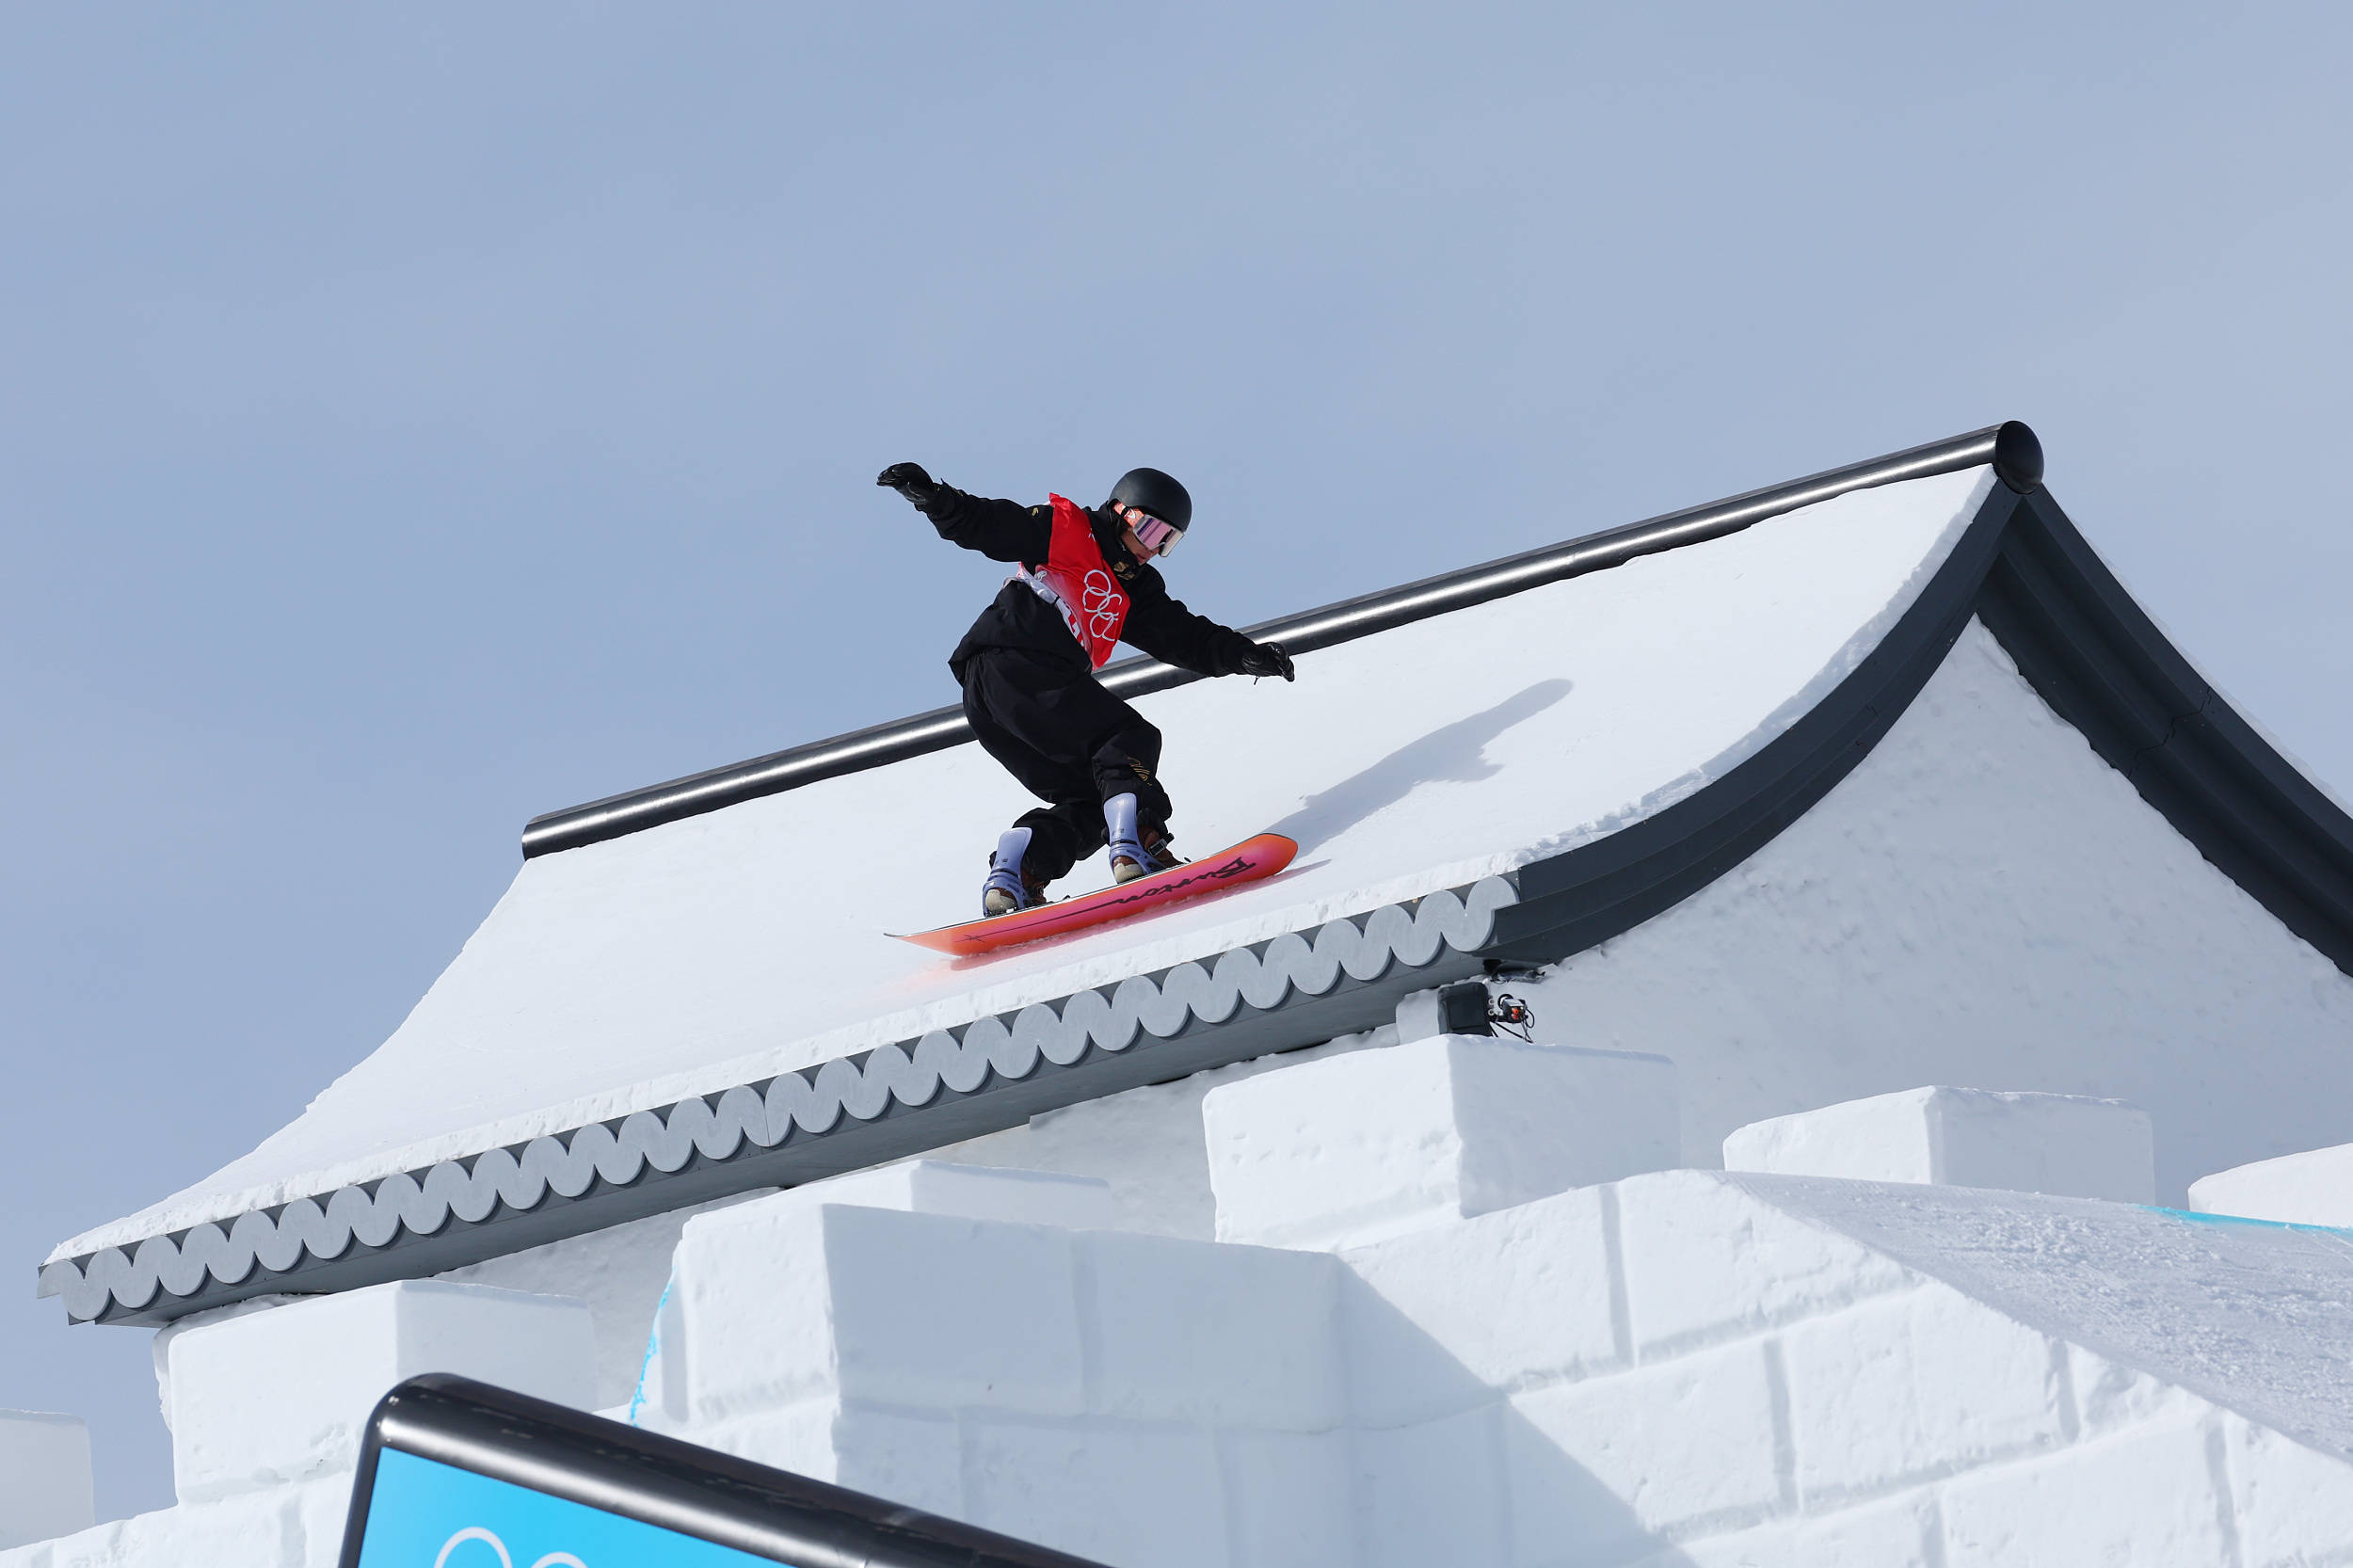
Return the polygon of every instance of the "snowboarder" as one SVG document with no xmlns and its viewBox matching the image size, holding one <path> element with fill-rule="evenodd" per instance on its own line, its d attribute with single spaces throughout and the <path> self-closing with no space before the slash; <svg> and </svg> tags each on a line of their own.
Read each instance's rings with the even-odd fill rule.
<svg viewBox="0 0 2353 1568">
<path fill-rule="evenodd" d="M 949 663 L 962 688 L 964 712 L 981 745 L 1047 806 L 1027 812 L 999 839 L 983 888 L 983 915 L 999 915 L 1042 904 L 1045 888 L 1098 847 L 1108 844 L 1114 881 L 1124 883 L 1181 863 L 1170 848 L 1171 803 L 1158 776 L 1161 738 L 1157 728 L 1094 678 L 1123 638 L 1155 658 L 1202 675 L 1293 676 L 1293 662 L 1277 643 L 1260 643 L 1188 610 L 1171 596 L 1152 561 L 1173 550 L 1191 522 L 1192 502 L 1182 484 L 1158 469 L 1139 468 L 1121 477 L 1103 504 L 1089 510 L 1057 494 L 1042 506 L 977 497 L 935 480 L 917 463 L 896 463 L 877 477 L 924 514 L 942 538 L 1016 568 L 953 651 Z"/>
</svg>

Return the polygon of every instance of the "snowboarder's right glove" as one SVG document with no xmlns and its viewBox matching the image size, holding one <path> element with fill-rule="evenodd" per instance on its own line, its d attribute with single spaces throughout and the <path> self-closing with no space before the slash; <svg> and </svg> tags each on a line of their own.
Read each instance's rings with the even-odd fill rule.
<svg viewBox="0 0 2353 1568">
<path fill-rule="evenodd" d="M 920 465 L 911 462 L 899 462 L 887 467 L 877 477 L 876 485 L 895 489 L 911 504 L 928 513 L 930 506 L 945 487 L 934 480 Z"/>
<path fill-rule="evenodd" d="M 1253 645 L 1241 660 L 1239 673 L 1256 677 L 1279 676 L 1287 681 L 1295 680 L 1292 659 L 1278 643 L 1267 642 Z"/>
</svg>

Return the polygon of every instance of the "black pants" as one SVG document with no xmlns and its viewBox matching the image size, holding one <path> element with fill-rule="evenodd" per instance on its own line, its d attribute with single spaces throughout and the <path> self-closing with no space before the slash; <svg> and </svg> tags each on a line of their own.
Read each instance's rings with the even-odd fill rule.
<svg viewBox="0 0 2353 1568">
<path fill-rule="evenodd" d="M 1106 691 L 1091 675 L 1017 649 L 992 648 L 971 655 L 961 670 L 964 712 L 981 745 L 1024 786 L 1048 805 L 1022 815 L 1015 824 L 1032 829 L 1024 869 L 1031 877 L 1050 883 L 1107 841 L 1101 802 L 1125 792 L 1137 795 L 1139 824 L 1165 829 L 1172 807 L 1157 777 L 1162 736 L 1127 702 Z"/>
</svg>

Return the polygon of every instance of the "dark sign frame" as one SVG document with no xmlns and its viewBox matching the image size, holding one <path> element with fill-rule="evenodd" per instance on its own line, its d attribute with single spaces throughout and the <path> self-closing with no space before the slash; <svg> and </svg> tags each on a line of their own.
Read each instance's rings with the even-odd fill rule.
<svg viewBox="0 0 2353 1568">
<path fill-rule="evenodd" d="M 456 1375 L 429 1374 L 403 1382 L 379 1401 L 366 1425 L 338 1568 L 359 1568 L 381 1453 L 390 1448 L 795 1568 L 1102 1568 L 1087 1560 Z"/>
</svg>

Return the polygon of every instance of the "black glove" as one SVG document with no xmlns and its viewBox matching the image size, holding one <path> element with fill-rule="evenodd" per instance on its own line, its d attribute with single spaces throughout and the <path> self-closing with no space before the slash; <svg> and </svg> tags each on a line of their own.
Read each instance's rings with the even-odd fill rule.
<svg viewBox="0 0 2353 1568">
<path fill-rule="evenodd" d="M 1271 677 L 1278 675 L 1287 681 L 1295 680 L 1293 661 L 1278 643 L 1267 642 L 1253 645 L 1240 661 L 1239 673 L 1255 677 Z"/>
<path fill-rule="evenodd" d="M 933 479 L 920 465 L 911 462 L 899 462 L 887 468 L 877 476 L 877 486 L 894 489 L 918 509 L 926 510 L 944 487 Z"/>
</svg>

